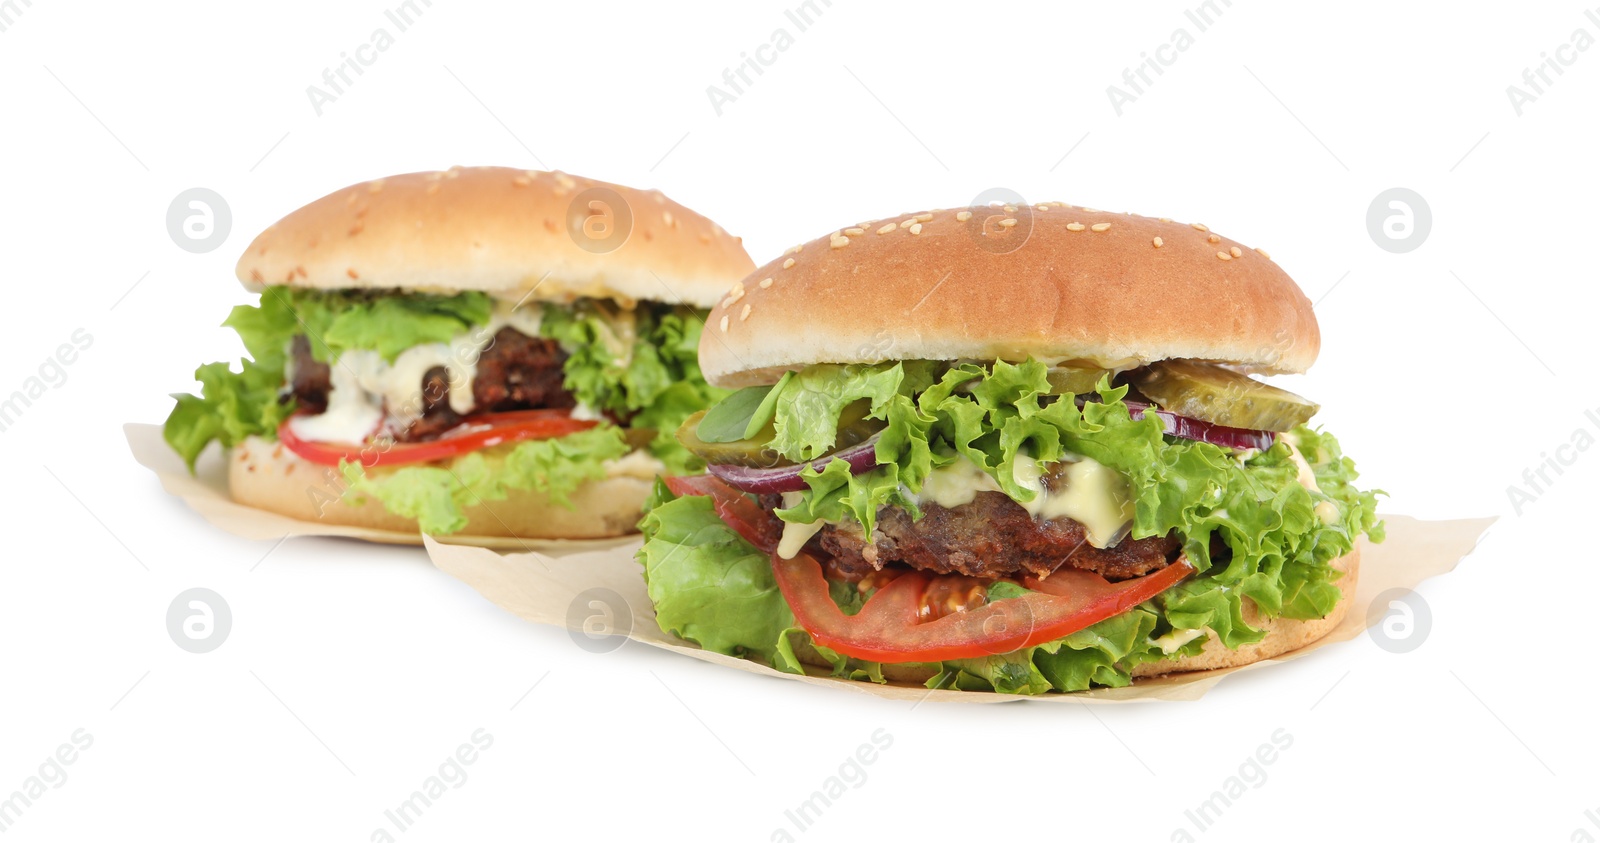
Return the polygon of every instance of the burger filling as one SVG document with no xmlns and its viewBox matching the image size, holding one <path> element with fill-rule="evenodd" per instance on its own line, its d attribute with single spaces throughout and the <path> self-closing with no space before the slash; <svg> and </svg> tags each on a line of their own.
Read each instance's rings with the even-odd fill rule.
<svg viewBox="0 0 1600 843">
<path fill-rule="evenodd" d="M 1246 600 L 1265 617 L 1324 618 L 1341 598 L 1333 562 L 1350 552 L 1360 534 L 1382 540 L 1373 493 L 1355 489 L 1356 472 L 1332 436 L 1304 425 L 1317 405 L 1224 368 L 1182 360 L 1121 372 L 1030 362 L 930 362 L 808 367 L 771 386 L 737 392 L 686 422 L 678 437 L 710 463 L 710 478 L 672 480 L 656 489 L 640 555 L 661 628 L 719 652 L 756 657 L 784 670 L 803 670 L 794 647 L 803 640 L 845 676 L 882 681 L 881 663 L 922 663 L 938 667 L 931 685 L 1027 693 L 1126 684 L 1139 663 L 1196 654 L 1208 639 L 1236 649 L 1266 634 L 1243 621 Z"/>
<path fill-rule="evenodd" d="M 203 393 L 181 396 L 164 429 L 166 439 L 191 465 L 212 440 L 230 447 L 252 436 L 279 441 L 299 457 L 324 466 L 353 502 L 370 496 L 391 511 L 416 519 L 425 533 L 450 533 L 465 527 L 464 507 L 474 501 L 503 499 L 513 488 L 537 491 L 562 504 L 584 482 L 622 474 L 645 477 L 696 470 L 703 464 L 671 435 L 684 419 L 724 394 L 706 385 L 698 369 L 696 351 L 703 315 L 686 308 L 585 298 L 563 303 L 498 301 L 483 293 L 440 295 L 390 290 L 311 290 L 269 286 L 257 306 L 236 307 L 228 320 L 251 354 L 236 369 L 225 363 L 208 364 L 195 372 Z"/>
</svg>

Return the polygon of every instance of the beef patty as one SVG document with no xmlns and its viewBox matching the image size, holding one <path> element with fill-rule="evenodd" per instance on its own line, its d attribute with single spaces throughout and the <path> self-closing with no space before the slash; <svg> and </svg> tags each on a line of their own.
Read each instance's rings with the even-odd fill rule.
<svg viewBox="0 0 1600 843">
<path fill-rule="evenodd" d="M 1064 566 L 1090 571 L 1112 580 L 1130 579 L 1164 567 L 1173 559 L 1182 542 L 1174 535 L 1137 539 L 1125 538 L 1113 547 L 1095 548 L 1087 542 L 1085 526 L 1069 518 L 1039 520 L 1002 492 L 978 492 L 971 503 L 951 508 L 929 503 L 922 506 L 924 517 L 914 522 L 907 512 L 896 507 L 881 507 L 871 545 L 858 533 L 828 525 L 813 539 L 832 559 L 832 571 L 850 580 L 860 579 L 892 563 L 902 563 L 916 569 L 939 573 L 958 573 L 981 578 L 1026 575 L 1043 576 Z"/>
<path fill-rule="evenodd" d="M 473 382 L 474 412 L 504 411 L 526 409 L 564 409 L 574 407 L 576 401 L 563 385 L 563 366 L 568 356 L 555 340 L 528 336 L 508 326 L 497 332 L 480 356 Z M 427 370 L 422 381 L 423 410 L 420 417 L 396 436 L 401 442 L 430 439 L 460 423 L 462 418 L 449 404 L 449 371 L 440 365 Z M 289 392 L 303 408 L 316 412 L 325 411 L 331 386 L 329 364 L 315 360 L 306 336 L 295 336 L 291 346 L 292 365 Z"/>
</svg>

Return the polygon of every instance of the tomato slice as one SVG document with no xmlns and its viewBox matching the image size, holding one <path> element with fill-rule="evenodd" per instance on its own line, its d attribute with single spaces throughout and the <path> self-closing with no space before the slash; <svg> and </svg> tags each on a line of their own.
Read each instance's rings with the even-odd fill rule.
<svg viewBox="0 0 1600 843">
<path fill-rule="evenodd" d="M 717 512 L 730 527 L 771 556 L 775 578 L 799 625 L 820 645 L 849 656 L 884 663 L 927 662 L 999 655 L 1055 640 L 1126 611 L 1176 585 L 1195 570 L 1184 557 L 1149 575 L 1114 583 L 1088 571 L 1061 570 L 1042 580 L 1027 577 L 1023 584 L 1033 592 L 927 621 L 920 620 L 924 595 L 936 576 L 916 570 L 901 574 L 872 595 L 856 615 L 845 615 L 832 599 L 819 561 L 802 552 L 789 560 L 776 555 L 776 527 L 769 516 L 745 496 L 713 477 L 669 478 L 668 483 L 676 494 L 705 494 L 714 498 Z"/>
<path fill-rule="evenodd" d="M 299 457 L 313 463 L 336 466 L 342 461 L 359 462 L 365 467 L 377 465 L 400 465 L 447 459 L 496 445 L 533 439 L 553 438 L 593 428 L 599 422 L 573 419 L 569 410 L 522 410 L 469 416 L 460 424 L 433 440 L 411 443 L 396 442 L 391 440 L 370 440 L 364 444 L 312 442 L 297 437 L 291 424 L 294 417 L 284 420 L 278 431 L 278 440 Z"/>
</svg>

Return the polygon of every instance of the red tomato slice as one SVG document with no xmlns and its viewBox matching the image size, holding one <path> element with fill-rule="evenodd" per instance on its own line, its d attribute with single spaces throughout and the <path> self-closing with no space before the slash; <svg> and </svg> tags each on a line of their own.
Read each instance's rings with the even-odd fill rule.
<svg viewBox="0 0 1600 843">
<path fill-rule="evenodd" d="M 712 477 L 670 478 L 668 483 L 676 494 L 706 494 L 714 498 L 718 513 L 735 531 L 771 556 L 776 580 L 797 621 L 820 645 L 849 656 L 884 663 L 926 662 L 981 657 L 1006 653 L 1055 640 L 1128 610 L 1174 586 L 1195 571 L 1185 558 L 1143 577 L 1112 583 L 1093 573 L 1075 570 L 1061 570 L 1044 580 L 1029 578 L 1024 583 L 1033 593 L 989 603 L 980 608 L 923 622 L 919 618 L 924 593 L 936 576 L 920 571 L 905 572 L 874 593 L 855 616 L 844 614 L 832 600 L 820 563 L 804 552 L 785 560 L 775 554 L 776 532 L 771 517 L 743 495 Z"/>
<path fill-rule="evenodd" d="M 385 440 L 371 440 L 363 444 L 310 442 L 295 435 L 289 418 L 282 423 L 278 431 L 278 440 L 299 457 L 313 463 L 336 466 L 342 461 L 359 462 L 365 467 L 377 465 L 400 465 L 446 459 L 501 444 L 527 440 L 558 437 L 593 428 L 598 422 L 572 418 L 569 410 L 523 410 L 471 416 L 436 439 L 422 442 L 404 443 Z"/>
</svg>

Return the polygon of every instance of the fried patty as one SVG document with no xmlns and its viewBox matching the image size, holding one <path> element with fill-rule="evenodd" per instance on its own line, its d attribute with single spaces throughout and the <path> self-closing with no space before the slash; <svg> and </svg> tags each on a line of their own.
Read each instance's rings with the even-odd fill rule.
<svg viewBox="0 0 1600 843">
<path fill-rule="evenodd" d="M 916 569 L 939 573 L 958 573 L 981 578 L 1026 575 L 1044 576 L 1064 566 L 1095 572 L 1111 580 L 1129 579 L 1162 568 L 1174 558 L 1182 543 L 1175 535 L 1137 539 L 1126 538 L 1111 548 L 1095 548 L 1087 542 L 1085 526 L 1067 517 L 1040 521 L 1002 492 L 978 492 L 970 503 L 950 508 L 931 503 L 922 505 L 923 517 L 915 522 L 907 512 L 896 507 L 881 507 L 870 545 L 860 533 L 828 525 L 814 539 L 832 559 L 831 569 L 847 579 L 858 580 L 891 563 L 902 563 Z"/>
<path fill-rule="evenodd" d="M 565 409 L 575 406 L 575 399 L 564 387 L 563 366 L 568 356 L 555 340 L 528 336 L 508 326 L 498 331 L 479 357 L 473 381 L 474 413 L 531 409 Z M 450 373 L 446 367 L 436 366 L 425 372 L 422 382 L 423 409 L 420 417 L 395 436 L 401 441 L 429 440 L 459 424 L 463 418 L 449 404 Z M 326 409 L 331 384 L 329 364 L 315 360 L 307 337 L 299 335 L 292 340 L 289 391 L 302 408 L 321 413 Z"/>
</svg>

